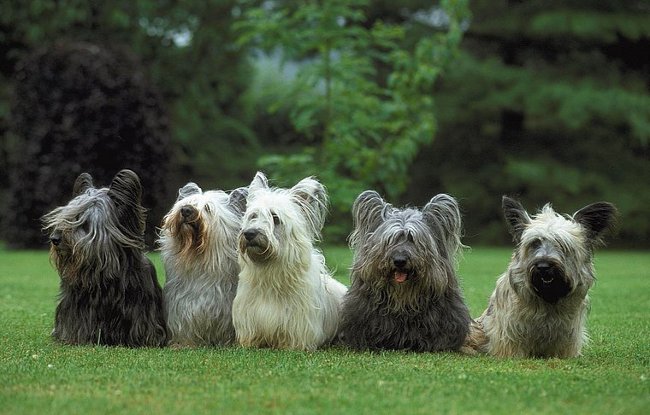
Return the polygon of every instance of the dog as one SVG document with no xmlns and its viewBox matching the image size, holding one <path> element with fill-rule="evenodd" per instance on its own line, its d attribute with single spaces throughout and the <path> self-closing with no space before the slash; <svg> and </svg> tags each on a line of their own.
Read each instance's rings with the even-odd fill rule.
<svg viewBox="0 0 650 415">
<path fill-rule="evenodd" d="M 164 289 L 166 316 L 172 344 L 179 346 L 227 346 L 235 343 L 235 333 L 232 321 L 232 303 L 236 293 L 239 270 L 237 248 L 242 216 L 245 209 L 247 188 L 234 189 L 229 195 L 223 191 L 202 191 L 200 187 L 190 182 L 180 189 L 176 203 L 164 218 L 158 242 L 166 273 L 166 282 Z"/>
<path fill-rule="evenodd" d="M 328 199 L 324 186 L 313 178 L 309 177 L 302 180 L 290 189 L 270 188 L 265 174 L 258 172 L 249 187 L 246 210 L 239 239 L 239 262 L 241 269 L 237 291 L 233 304 L 233 322 L 239 344 L 246 347 L 263 347 L 299 350 L 313 350 L 331 343 L 337 334 L 341 301 L 347 288 L 330 275 L 323 256 L 313 245 L 319 238 L 327 214 Z"/>
<path fill-rule="evenodd" d="M 462 223 L 459 208 L 455 199 L 445 194 L 436 195 L 420 210 L 413 208 L 399 209 L 384 201 L 376 191 L 366 190 L 358 196 L 352 207 L 354 228 L 349 238 L 350 246 L 354 253 L 351 271 L 351 287 L 344 298 L 341 321 L 341 341 L 350 348 L 362 350 L 403 350 L 416 352 L 459 351 L 463 348 L 471 320 L 461 292 L 456 274 L 457 254 L 463 246 L 461 242 Z"/>
<path fill-rule="evenodd" d="M 571 216 L 556 213 L 549 203 L 531 218 L 519 201 L 503 196 L 502 206 L 508 228 L 516 247 L 507 270 L 498 280 L 487 309 L 473 324 L 468 346 L 485 353 L 500 357 L 512 357 L 567 358 L 579 356 L 583 347 L 588 340 L 586 325 L 589 303 L 588 292 L 595 280 L 593 261 L 594 249 L 603 244 L 603 235 L 614 225 L 617 214 L 615 206 L 607 202 L 598 202 L 584 207 Z"/>
<path fill-rule="evenodd" d="M 130 170 L 121 170 L 113 179 L 109 187 L 97 189 L 93 185 L 92 177 L 86 172 L 79 175 L 73 187 L 73 198 L 67 205 L 56 208 L 43 216 L 44 231 L 49 232 L 51 258 L 60 276 L 60 293 L 55 315 L 55 325 L 52 335 L 56 340 L 66 344 L 91 344 L 136 347 L 164 347 L 168 339 L 163 302 L 162 290 L 157 280 L 154 266 L 144 253 L 145 209 L 141 206 L 142 188 L 137 174 Z"/>
</svg>

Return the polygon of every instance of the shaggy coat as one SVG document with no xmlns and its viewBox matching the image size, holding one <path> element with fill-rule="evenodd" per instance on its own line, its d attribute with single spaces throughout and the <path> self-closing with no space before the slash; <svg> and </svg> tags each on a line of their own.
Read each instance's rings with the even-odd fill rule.
<svg viewBox="0 0 650 415">
<path fill-rule="evenodd" d="M 167 342 L 167 332 L 164 312 L 162 291 L 156 277 L 155 269 L 144 253 L 145 209 L 140 205 L 142 190 L 138 176 L 130 170 L 122 170 L 117 174 L 108 188 L 95 189 L 90 174 L 82 173 L 76 180 L 73 191 L 74 198 L 66 205 L 55 209 L 43 217 L 44 229 L 50 233 L 51 257 L 60 275 L 60 293 L 55 315 L 55 325 L 52 335 L 58 341 L 69 344 L 87 344 L 120 345 L 132 347 L 149 346 L 164 346 Z"/>
<path fill-rule="evenodd" d="M 387 203 L 374 191 L 364 191 L 353 204 L 354 230 L 350 237 L 350 245 L 354 253 L 351 276 L 352 284 L 344 299 L 341 327 L 342 341 L 354 349 L 389 349 L 425 352 L 460 349 L 468 333 L 470 317 L 459 287 L 455 272 L 457 252 L 460 248 L 461 220 L 457 202 L 446 194 L 437 195 L 420 211 L 416 209 L 397 209 Z"/>
<path fill-rule="evenodd" d="M 239 343 L 244 346 L 304 350 L 313 350 L 330 342 L 337 333 L 341 300 L 347 288 L 331 277 L 321 253 L 312 244 L 318 239 L 325 219 L 328 201 L 324 187 L 312 178 L 304 179 L 290 189 L 270 188 L 265 176 L 258 172 L 249 188 L 246 212 L 244 216 L 239 243 L 240 280 L 233 306 L 233 321 Z"/>
<path fill-rule="evenodd" d="M 236 293 L 239 269 L 237 258 L 237 240 L 241 226 L 241 218 L 245 208 L 246 188 L 237 189 L 228 194 L 222 191 L 202 191 L 195 183 L 189 183 L 180 189 L 177 201 L 165 217 L 158 242 L 167 277 L 164 290 L 167 321 L 172 344 L 185 346 L 218 345 L 232 345 L 236 339 L 232 320 L 232 303 Z"/>
<path fill-rule="evenodd" d="M 589 302 L 588 292 L 595 280 L 593 261 L 593 249 L 602 244 L 603 233 L 613 225 L 616 215 L 616 208 L 609 203 L 601 202 L 588 205 L 571 216 L 558 214 L 547 204 L 538 214 L 531 218 L 520 203 L 504 196 L 503 208 L 507 224 L 517 246 L 507 270 L 498 280 L 487 309 L 472 326 L 470 346 L 482 352 L 501 357 L 552 357 L 565 358 L 578 356 L 588 339 L 586 324 Z"/>
</svg>

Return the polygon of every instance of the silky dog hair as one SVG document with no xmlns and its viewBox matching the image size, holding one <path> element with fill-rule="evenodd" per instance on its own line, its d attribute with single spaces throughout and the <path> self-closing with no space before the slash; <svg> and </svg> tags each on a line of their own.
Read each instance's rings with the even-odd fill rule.
<svg viewBox="0 0 650 415">
<path fill-rule="evenodd" d="M 460 350 L 469 329 L 470 316 L 461 293 L 456 275 L 457 255 L 463 246 L 461 242 L 462 224 L 459 209 L 456 200 L 445 194 L 436 195 L 420 210 L 413 208 L 398 209 L 385 202 L 376 191 L 365 191 L 358 196 L 352 208 L 354 227 L 349 239 L 354 255 L 351 273 L 351 286 L 344 300 L 342 315 L 341 332 L 343 342 L 354 349 L 398 349 L 416 351 Z"/>
<path fill-rule="evenodd" d="M 130 170 L 122 170 L 114 178 L 109 187 L 97 189 L 93 186 L 92 177 L 87 173 L 82 173 L 77 179 L 73 188 L 73 198 L 67 205 L 56 208 L 43 217 L 44 230 L 50 233 L 51 249 L 51 258 L 60 276 L 60 293 L 55 315 L 54 339 L 64 343 L 118 345 L 134 347 L 143 346 L 164 346 L 168 340 L 163 307 L 162 291 L 156 277 L 155 269 L 144 253 L 145 210 L 141 205 L 142 189 L 138 176 Z"/>
<path fill-rule="evenodd" d="M 167 277 L 164 289 L 168 326 L 173 344 L 186 346 L 215 345 L 232 345 L 235 340 L 235 332 L 232 323 L 232 304 L 237 288 L 239 265 L 237 261 L 237 241 L 241 226 L 241 218 L 245 209 L 247 188 L 239 188 L 229 193 L 219 190 L 204 191 L 197 185 L 191 182 L 180 188 L 176 203 L 164 218 L 158 242 Z"/>
</svg>

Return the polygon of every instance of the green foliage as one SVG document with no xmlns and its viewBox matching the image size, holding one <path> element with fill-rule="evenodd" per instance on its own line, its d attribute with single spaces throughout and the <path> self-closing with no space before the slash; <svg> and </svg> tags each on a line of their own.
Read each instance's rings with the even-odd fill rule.
<svg viewBox="0 0 650 415">
<path fill-rule="evenodd" d="M 408 166 L 422 145 L 431 142 L 436 128 L 432 89 L 434 83 L 453 55 L 462 34 L 458 23 L 466 16 L 465 3 L 461 1 L 442 2 L 451 19 L 448 31 L 419 39 L 411 49 L 406 47 L 407 26 L 367 21 L 364 12 L 367 1 L 336 0 L 324 2 L 309 2 L 296 8 L 289 3 L 277 2 L 274 7 L 260 7 L 247 10 L 239 26 L 241 44 L 254 44 L 266 50 L 281 50 L 287 60 L 300 61 L 300 67 L 296 79 L 297 89 L 311 92 L 298 95 L 290 111 L 290 118 L 296 130 L 320 144 L 307 146 L 292 155 L 270 155 L 260 159 L 260 165 L 281 182 L 294 182 L 305 175 L 316 174 L 325 183 L 330 185 L 330 194 L 335 210 L 346 212 L 359 191 L 374 187 L 393 199 L 405 189 Z"/>
<path fill-rule="evenodd" d="M 273 414 L 282 413 L 392 414 L 399 413 L 479 413 L 483 414 L 528 413 L 644 413 L 650 403 L 648 365 L 650 330 L 647 323 L 650 313 L 647 302 L 647 270 L 650 265 L 648 252 L 597 252 L 596 259 L 598 282 L 591 292 L 592 305 L 588 325 L 592 341 L 582 357 L 574 359 L 496 359 L 488 357 L 471 357 L 448 353 L 353 352 L 339 347 L 308 353 L 265 349 L 223 348 L 175 349 L 137 349 L 58 345 L 50 340 L 58 281 L 45 252 L 0 252 L 0 316 L 0 371 L 3 376 L 0 397 L 0 412 L 15 414 L 71 413 L 114 414 L 172 413 L 176 414 L 239 413 Z M 460 264 L 461 285 L 473 316 L 483 311 L 496 279 L 508 263 L 510 249 L 476 248 L 466 253 Z M 346 272 L 351 253 L 342 247 L 328 247 L 324 250 L 330 266 Z M 160 280 L 164 280 L 159 255 L 152 255 Z"/>
<path fill-rule="evenodd" d="M 464 36 L 462 51 L 436 89 L 439 126 L 438 140 L 423 151 L 411 170 L 412 181 L 403 201 L 421 203 L 440 190 L 456 195 L 464 209 L 467 243 L 505 243 L 509 238 L 504 226 L 500 206 L 501 194 L 518 196 L 531 211 L 550 201 L 559 211 L 571 213 L 590 202 L 606 200 L 616 204 L 621 214 L 617 236 L 610 240 L 616 245 L 650 244 L 650 223 L 645 212 L 650 201 L 650 188 L 638 184 L 650 181 L 650 98 L 647 91 L 650 62 L 647 52 L 650 40 L 646 33 L 650 20 L 637 1 L 590 2 L 586 1 L 531 1 L 512 3 L 476 0 L 472 2 L 473 20 Z M 629 16 L 629 30 L 622 30 L 623 16 Z"/>
<path fill-rule="evenodd" d="M 5 94 L 4 85 L 13 85 L 14 64 L 37 48 L 45 47 L 60 39 L 92 42 L 103 46 L 127 48 L 143 63 L 145 70 L 144 76 L 162 91 L 169 114 L 174 153 L 172 159 L 175 172 L 171 179 L 172 188 L 192 179 L 207 187 L 229 188 L 241 185 L 242 178 L 250 176 L 254 160 L 260 151 L 257 137 L 243 120 L 239 98 L 243 93 L 251 75 L 245 52 L 235 45 L 231 24 L 234 19 L 234 9 L 240 4 L 237 0 L 162 2 L 147 0 L 120 0 L 104 3 L 75 0 L 60 2 L 50 0 L 18 1 L 11 0 L 0 3 L 0 77 L 0 135 L 8 114 L 1 103 L 9 101 L 9 91 Z M 0 143 L 0 151 L 12 151 Z M 172 196 L 162 204 L 174 200 Z M 230 147 L 233 151 L 222 151 Z"/>
<path fill-rule="evenodd" d="M 166 209 L 161 203 L 168 194 L 167 173 L 170 153 L 168 119 L 158 91 L 145 81 L 141 67 L 125 51 L 105 49 L 94 44 L 78 42 L 59 42 L 50 47 L 41 49 L 19 64 L 12 111 L 13 133 L 16 137 L 15 166 L 10 175 L 8 207 L 2 216 L 6 240 L 11 247 L 32 248 L 45 247 L 46 236 L 41 232 L 39 218 L 48 211 L 69 201 L 74 180 L 81 172 L 90 172 L 97 187 L 108 185 L 116 173 L 123 168 L 132 169 L 138 174 L 143 185 L 143 205 L 149 209 L 145 236 L 148 244 L 152 244 L 155 237 L 155 226 L 159 224 Z"/>
</svg>

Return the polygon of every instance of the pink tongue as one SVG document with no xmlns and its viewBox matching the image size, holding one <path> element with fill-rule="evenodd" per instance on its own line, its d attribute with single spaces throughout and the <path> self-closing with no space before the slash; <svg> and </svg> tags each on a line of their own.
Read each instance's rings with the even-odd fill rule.
<svg viewBox="0 0 650 415">
<path fill-rule="evenodd" d="M 397 270 L 394 274 L 394 279 L 397 283 L 401 283 L 405 282 L 407 278 L 407 274 L 403 272 L 398 272 Z"/>
</svg>

